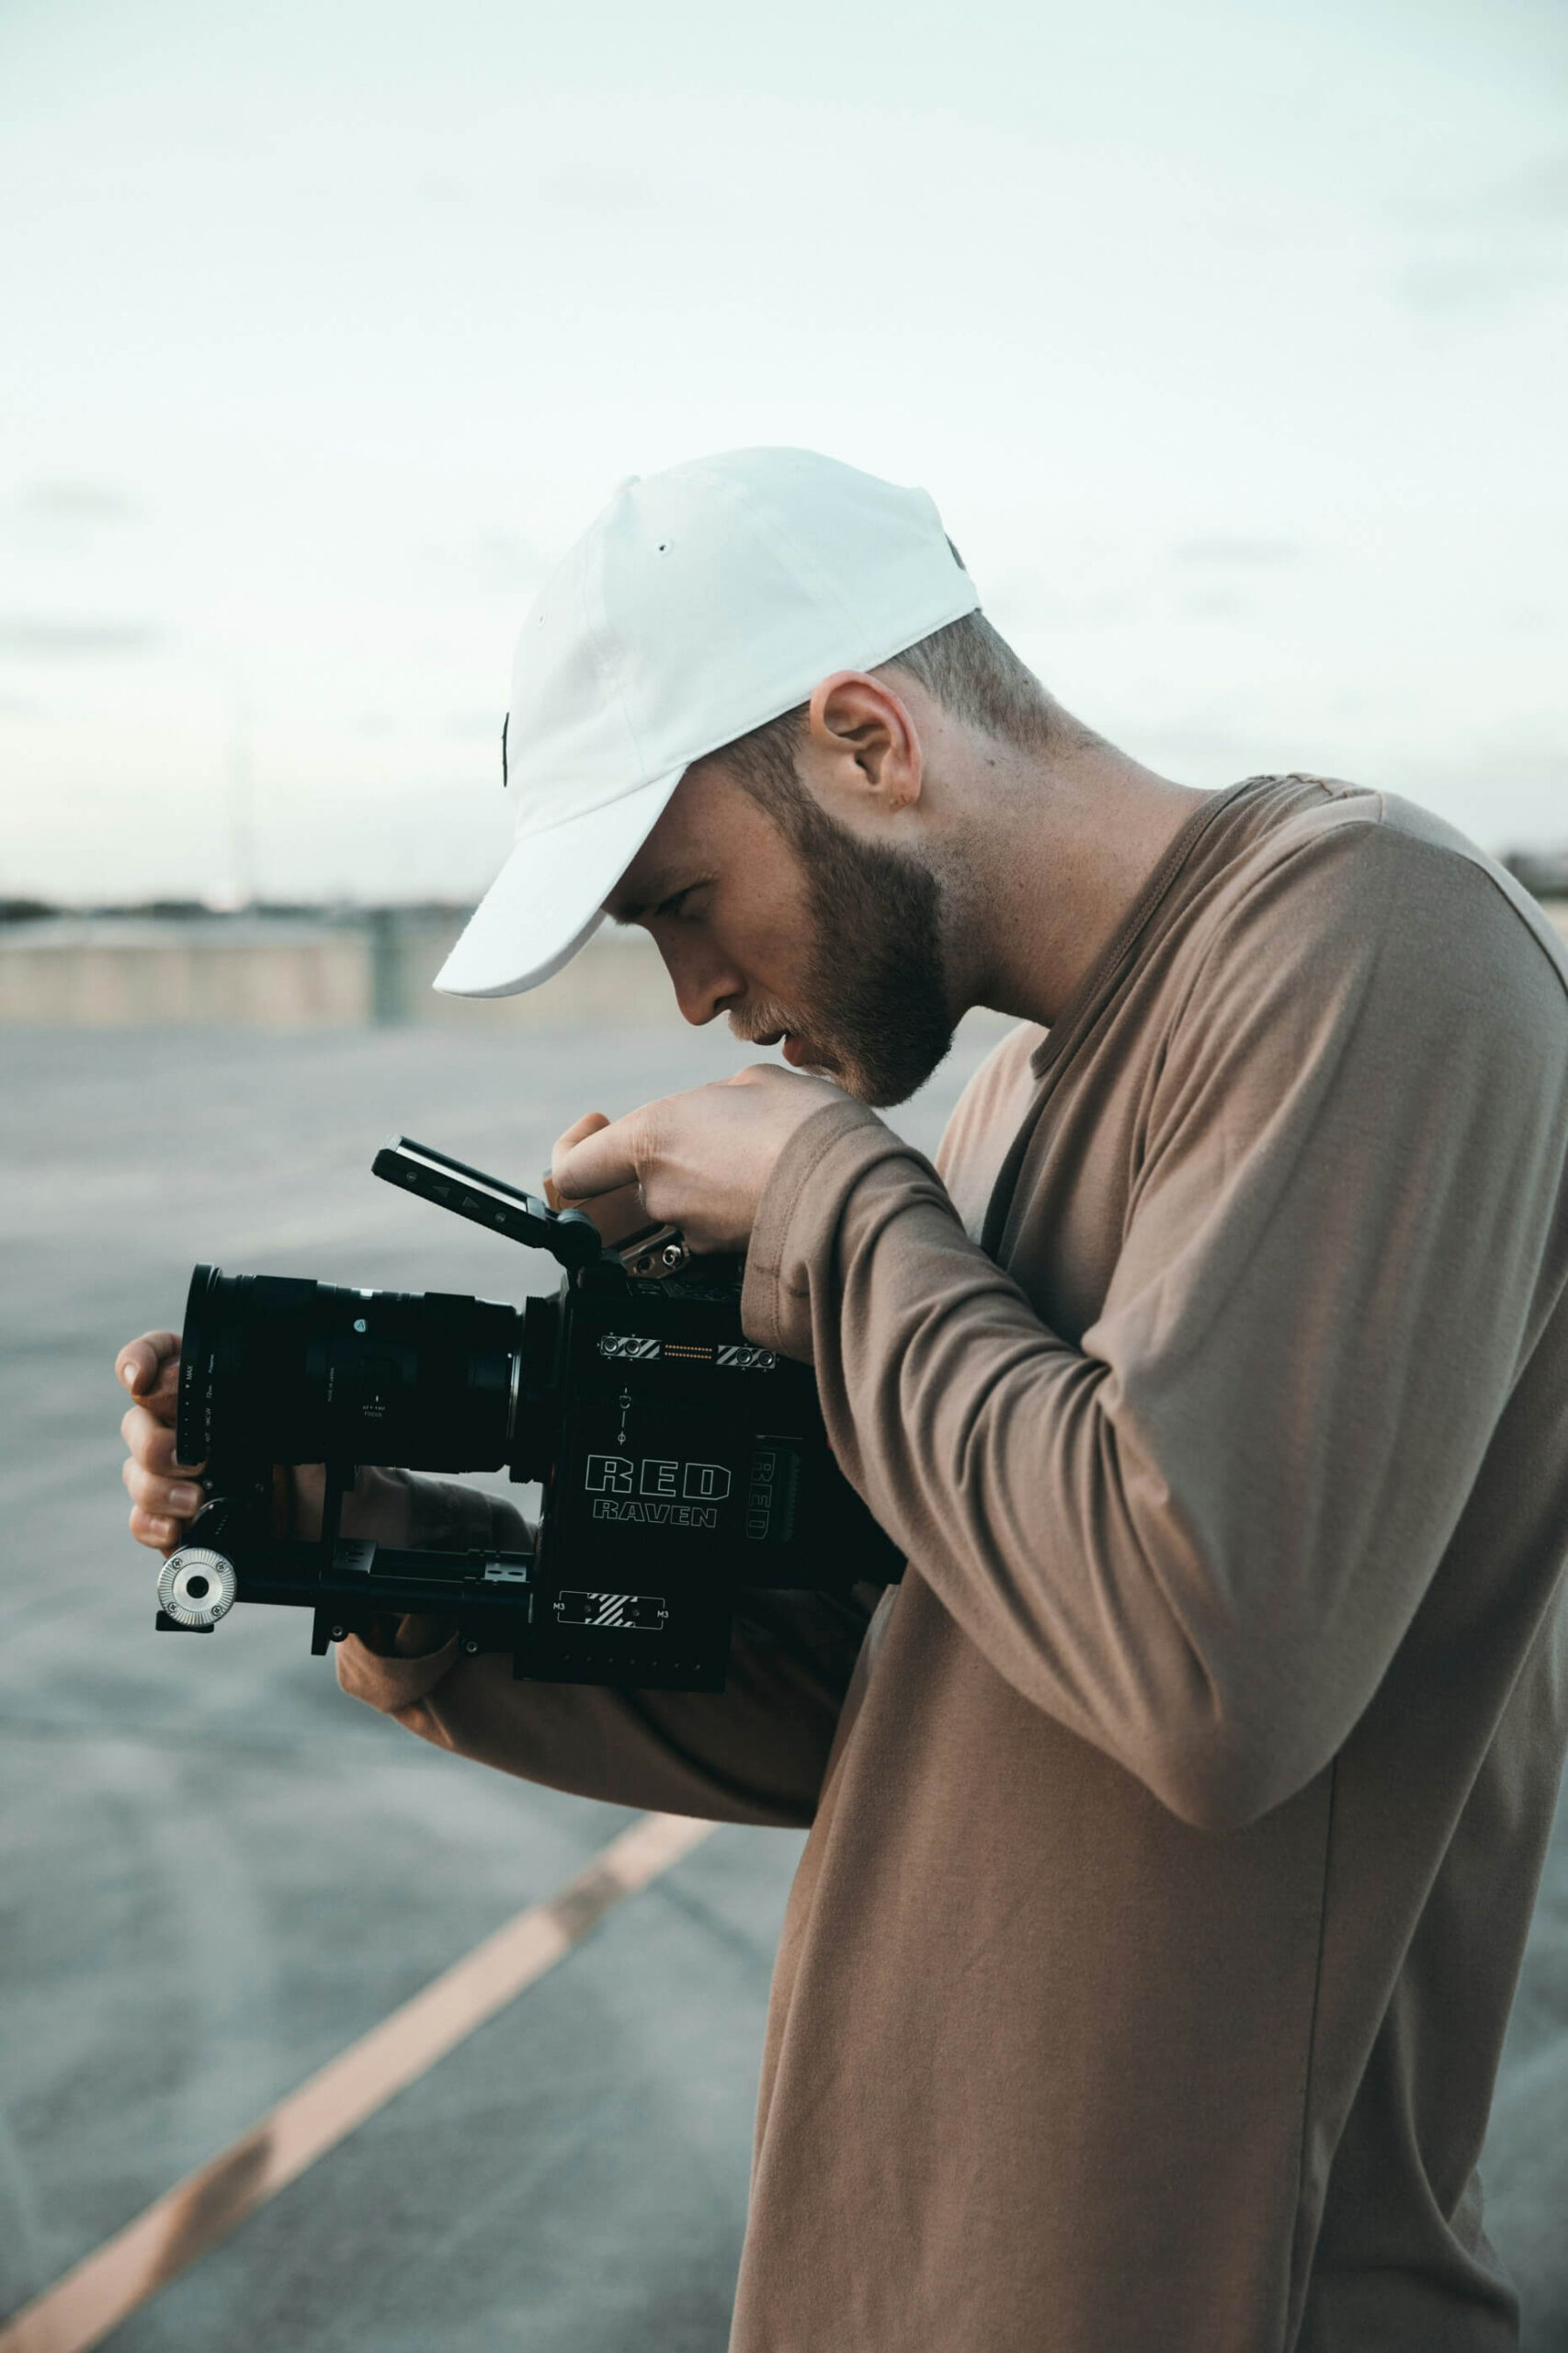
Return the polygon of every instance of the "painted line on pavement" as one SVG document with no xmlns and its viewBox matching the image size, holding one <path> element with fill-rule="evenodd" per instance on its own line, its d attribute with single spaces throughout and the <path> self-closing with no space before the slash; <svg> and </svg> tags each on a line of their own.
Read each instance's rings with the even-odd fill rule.
<svg viewBox="0 0 1568 2353">
<path fill-rule="evenodd" d="M 675 1865 L 717 1827 L 710 1822 L 656 1813 L 643 1817 L 613 1841 L 551 1898 L 524 1910 L 296 2089 L 210 2162 L 189 2175 L 0 2326 L 0 2353 L 88 2353 L 129 2315 L 570 1952 L 607 1912 Z"/>
</svg>

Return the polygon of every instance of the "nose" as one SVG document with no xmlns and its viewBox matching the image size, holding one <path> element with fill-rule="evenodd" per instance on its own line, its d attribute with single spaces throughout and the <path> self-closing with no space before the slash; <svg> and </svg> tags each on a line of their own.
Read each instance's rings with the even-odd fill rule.
<svg viewBox="0 0 1568 2353">
<path fill-rule="evenodd" d="M 682 1017 L 694 1026 L 705 1026 L 745 995 L 745 982 L 728 961 L 717 953 L 710 943 L 664 937 L 657 943 L 672 983 Z"/>
</svg>

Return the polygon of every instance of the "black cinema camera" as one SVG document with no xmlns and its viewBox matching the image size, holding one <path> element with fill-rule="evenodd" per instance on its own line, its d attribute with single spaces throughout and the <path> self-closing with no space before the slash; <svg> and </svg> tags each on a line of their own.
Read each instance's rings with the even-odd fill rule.
<svg viewBox="0 0 1568 2353">
<path fill-rule="evenodd" d="M 377 1154 L 373 1173 L 512 1239 L 550 1252 L 564 1269 L 557 1294 L 514 1307 L 464 1296 L 353 1290 L 301 1279 L 194 1270 L 179 1361 L 178 1459 L 205 1464 L 206 1501 L 158 1576 L 159 1630 L 209 1631 L 238 1599 L 312 1608 L 314 1653 L 386 1613 L 424 1612 L 453 1620 L 463 1651 L 510 1653 L 518 1677 L 716 1691 L 723 1687 L 733 1610 L 743 1587 L 838 1589 L 897 1577 L 902 1560 L 832 1460 L 810 1370 L 745 1340 L 740 1324 L 740 1262 L 692 1258 L 675 1229 L 660 1227 L 608 1248 L 585 1212 L 562 1211 L 402 1137 Z M 543 1482 L 543 1507 L 533 1553 L 402 1550 L 340 1537 L 341 1505 L 360 1463 L 451 1472 L 507 1468 L 516 1482 Z M 274 1465 L 325 1462 L 326 1494 L 319 1539 L 296 1540 L 275 1532 Z"/>
</svg>

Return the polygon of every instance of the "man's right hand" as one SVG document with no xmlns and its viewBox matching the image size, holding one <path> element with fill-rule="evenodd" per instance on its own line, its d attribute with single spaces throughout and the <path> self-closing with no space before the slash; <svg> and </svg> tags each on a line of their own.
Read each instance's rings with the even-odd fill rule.
<svg viewBox="0 0 1568 2353">
<path fill-rule="evenodd" d="M 121 1430 L 129 1453 L 121 1473 L 131 1500 L 129 1527 L 137 1541 L 166 1554 L 176 1548 L 205 1497 L 195 1479 L 202 1465 L 180 1465 L 174 1455 L 180 1338 L 170 1331 L 153 1331 L 127 1343 L 116 1359 L 116 1374 L 134 1400 L 122 1418 Z"/>
<path fill-rule="evenodd" d="M 639 1186 L 631 1184 L 570 1206 L 586 1211 L 606 1243 L 613 1244 L 646 1228 L 651 1221 Z M 551 1165 L 542 1180 L 547 1205 L 559 1211 L 565 1205 L 555 1185 L 554 1172 L 575 1144 L 612 1123 L 603 1112 L 591 1112 L 579 1119 L 558 1139 L 552 1150 Z"/>
</svg>

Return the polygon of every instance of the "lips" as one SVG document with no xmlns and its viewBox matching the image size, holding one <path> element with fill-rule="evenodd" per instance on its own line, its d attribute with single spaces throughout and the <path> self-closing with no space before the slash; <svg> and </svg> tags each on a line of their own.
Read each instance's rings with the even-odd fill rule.
<svg viewBox="0 0 1568 2353">
<path fill-rule="evenodd" d="M 746 1042 L 764 1049 L 781 1045 L 783 1058 L 794 1067 L 818 1063 L 823 1058 L 813 1051 L 808 1040 L 799 1035 L 780 1029 L 764 1033 L 752 1033 L 744 1038 Z"/>
<path fill-rule="evenodd" d="M 808 1039 L 791 1034 L 786 1036 L 782 1050 L 785 1060 L 797 1068 L 802 1067 L 825 1074 L 835 1074 L 839 1065 L 825 1050 L 816 1046 Z"/>
</svg>

